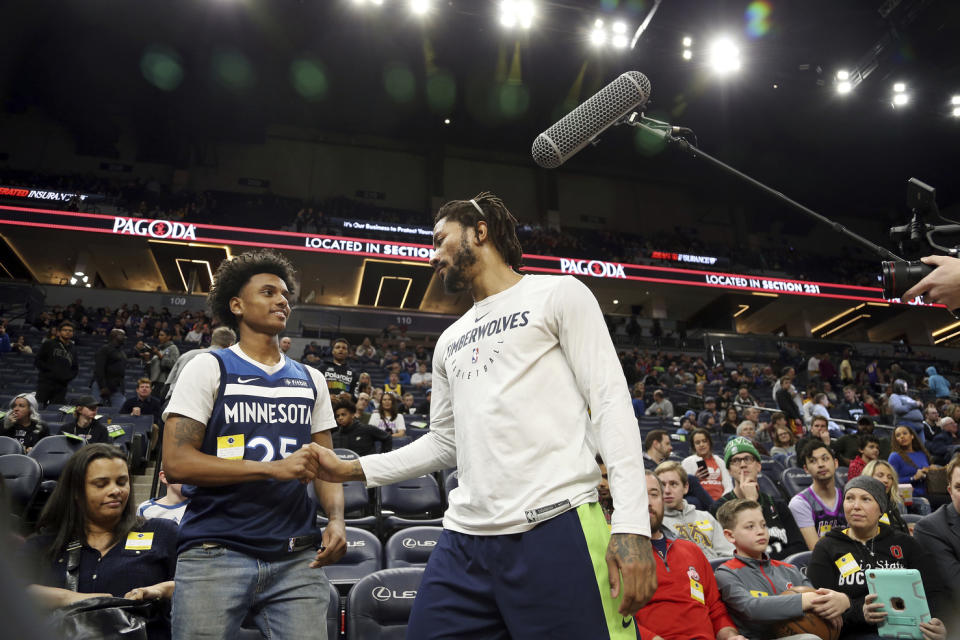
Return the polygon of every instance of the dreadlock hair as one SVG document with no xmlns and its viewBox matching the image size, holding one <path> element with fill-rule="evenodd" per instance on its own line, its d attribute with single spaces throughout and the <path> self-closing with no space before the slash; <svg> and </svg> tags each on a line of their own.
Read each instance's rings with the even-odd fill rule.
<svg viewBox="0 0 960 640">
<path fill-rule="evenodd" d="M 506 263 L 517 272 L 522 271 L 522 250 L 516 232 L 517 220 L 509 211 L 500 198 L 485 190 L 472 199 L 476 206 L 469 200 L 453 200 L 443 205 L 435 215 L 434 224 L 443 218 L 460 223 L 465 228 L 477 229 L 478 222 L 482 221 L 487 224 L 488 236 Z"/>
<path fill-rule="evenodd" d="M 272 274 L 280 277 L 291 294 L 295 292 L 296 274 L 292 264 L 283 255 L 271 250 L 257 250 L 239 254 L 234 259 L 221 262 L 215 274 L 208 298 L 208 304 L 213 315 L 225 325 L 239 333 L 239 322 L 230 309 L 231 298 L 237 297 L 242 289 L 253 276 L 264 273 Z"/>
</svg>

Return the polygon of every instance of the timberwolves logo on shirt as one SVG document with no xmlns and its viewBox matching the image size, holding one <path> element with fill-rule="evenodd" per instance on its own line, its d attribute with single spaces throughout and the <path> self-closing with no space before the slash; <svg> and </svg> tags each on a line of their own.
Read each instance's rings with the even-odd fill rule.
<svg viewBox="0 0 960 640">
<path fill-rule="evenodd" d="M 449 370 L 454 379 L 471 379 L 488 372 L 502 351 L 505 335 L 512 330 L 525 327 L 530 324 L 530 310 L 524 310 L 490 318 L 488 321 L 463 333 L 460 337 L 447 345 L 445 353 L 445 360 L 453 360 L 449 365 Z M 461 350 L 474 344 L 469 353 L 469 363 L 456 359 Z M 481 346 L 485 341 L 486 345 L 481 356 Z"/>
</svg>

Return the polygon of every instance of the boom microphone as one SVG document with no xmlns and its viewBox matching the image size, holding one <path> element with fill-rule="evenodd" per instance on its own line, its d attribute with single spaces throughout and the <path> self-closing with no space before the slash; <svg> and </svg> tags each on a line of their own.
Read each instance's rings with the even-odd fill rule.
<svg viewBox="0 0 960 640">
<path fill-rule="evenodd" d="M 547 169 L 557 168 L 608 128 L 632 111 L 646 104 L 651 92 L 651 84 L 645 75 L 636 71 L 629 71 L 624 73 L 584 102 L 537 137 L 532 146 L 533 159 L 537 165 Z"/>
</svg>

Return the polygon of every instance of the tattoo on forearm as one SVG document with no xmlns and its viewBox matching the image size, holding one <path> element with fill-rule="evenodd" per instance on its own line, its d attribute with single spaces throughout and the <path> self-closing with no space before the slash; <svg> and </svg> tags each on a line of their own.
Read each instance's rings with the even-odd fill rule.
<svg viewBox="0 0 960 640">
<path fill-rule="evenodd" d="M 202 423 L 186 417 L 177 417 L 173 425 L 175 442 L 177 447 L 188 445 L 198 448 L 202 445 L 206 426 Z"/>
<path fill-rule="evenodd" d="M 351 462 L 349 474 L 352 480 L 365 480 L 365 475 L 363 471 L 362 466 L 359 461 L 355 460 Z"/>
<path fill-rule="evenodd" d="M 644 561 L 651 558 L 651 544 L 649 538 L 640 535 L 628 534 L 614 534 L 611 536 L 610 547 L 612 553 L 625 562 Z"/>
</svg>

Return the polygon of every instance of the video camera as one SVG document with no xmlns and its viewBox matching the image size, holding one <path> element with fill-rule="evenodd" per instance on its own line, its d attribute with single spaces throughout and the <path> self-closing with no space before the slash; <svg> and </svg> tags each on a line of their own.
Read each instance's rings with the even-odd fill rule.
<svg viewBox="0 0 960 640">
<path fill-rule="evenodd" d="M 932 239 L 935 234 L 960 233 L 960 224 L 956 224 L 940 215 L 936 200 L 936 189 L 915 178 L 908 180 L 907 204 L 912 214 L 910 222 L 906 225 L 891 227 L 890 238 L 898 243 L 902 254 L 914 256 L 928 254 L 927 246 L 956 258 L 958 254 L 957 247 L 950 248 L 939 245 Z M 918 260 L 901 260 L 881 262 L 883 294 L 886 299 L 899 298 L 935 268 Z M 935 217 L 952 224 L 934 225 L 927 221 Z"/>
</svg>

